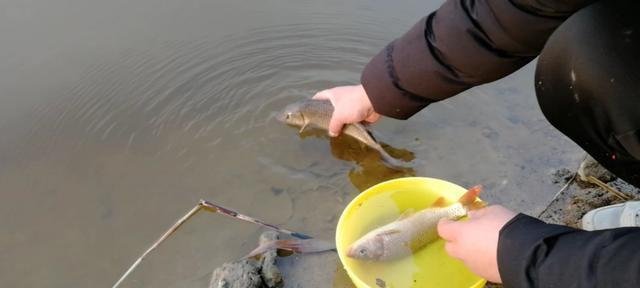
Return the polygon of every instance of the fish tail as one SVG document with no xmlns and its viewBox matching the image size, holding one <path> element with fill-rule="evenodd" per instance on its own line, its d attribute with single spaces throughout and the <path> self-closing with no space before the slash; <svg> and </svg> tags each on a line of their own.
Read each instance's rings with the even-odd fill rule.
<svg viewBox="0 0 640 288">
<path fill-rule="evenodd" d="M 382 161 L 392 167 L 397 168 L 401 168 L 405 166 L 397 159 L 393 157 L 380 146 L 378 146 L 377 150 L 379 151 Z"/>
<path fill-rule="evenodd" d="M 466 206 L 469 211 L 473 210 L 477 210 L 483 208 L 487 206 L 486 202 L 482 201 L 476 201 L 472 203 L 471 204 Z"/>
<path fill-rule="evenodd" d="M 481 192 L 482 190 L 482 186 L 478 185 L 471 188 L 464 194 L 459 198 L 458 202 L 469 209 L 472 210 L 481 208 L 485 206 L 484 202 L 478 199 L 477 198 Z"/>
<path fill-rule="evenodd" d="M 262 243 L 256 248 L 243 258 L 243 259 L 254 258 L 259 258 L 259 256 L 266 252 L 275 248 L 275 244 L 273 240 L 268 242 Z"/>
</svg>

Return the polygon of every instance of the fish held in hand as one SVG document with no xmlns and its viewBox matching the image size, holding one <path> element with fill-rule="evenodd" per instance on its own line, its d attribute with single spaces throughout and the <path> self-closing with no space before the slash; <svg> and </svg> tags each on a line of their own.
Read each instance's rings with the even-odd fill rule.
<svg viewBox="0 0 640 288">
<path fill-rule="evenodd" d="M 437 229 L 437 225 L 440 219 L 444 218 L 456 220 L 467 215 L 467 211 L 478 209 L 485 206 L 484 202 L 480 201 L 477 197 L 481 191 L 481 186 L 475 186 L 467 191 L 456 203 L 448 206 L 444 206 L 444 198 L 440 198 L 434 203 L 433 207 L 422 210 L 412 214 L 405 213 L 399 219 L 395 221 L 373 230 L 366 234 L 349 246 L 347 253 L 348 257 L 364 260 L 395 260 L 412 254 L 423 248 L 427 244 L 434 241 L 438 238 Z"/>
<path fill-rule="evenodd" d="M 300 133 L 304 131 L 307 127 L 315 127 L 328 131 L 329 125 L 334 109 L 330 101 L 326 100 L 320 100 L 308 99 L 293 103 L 285 107 L 284 111 L 278 116 L 278 120 L 282 121 L 291 126 L 300 127 Z M 367 146 L 379 152 L 381 157 L 384 162 L 392 166 L 401 167 L 402 165 L 398 160 L 389 155 L 375 139 L 367 128 L 362 123 L 353 123 L 344 125 L 342 133 L 350 136 Z"/>
</svg>

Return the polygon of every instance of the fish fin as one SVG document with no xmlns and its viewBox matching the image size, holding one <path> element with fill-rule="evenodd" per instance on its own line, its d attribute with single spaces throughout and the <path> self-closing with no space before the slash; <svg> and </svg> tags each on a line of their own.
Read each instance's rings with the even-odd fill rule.
<svg viewBox="0 0 640 288">
<path fill-rule="evenodd" d="M 480 185 L 476 185 L 468 190 L 468 191 L 459 198 L 458 202 L 465 206 L 470 205 L 475 202 L 478 196 L 481 192 L 482 190 L 482 186 Z"/>
<path fill-rule="evenodd" d="M 271 241 L 260 244 L 257 248 L 256 248 L 244 257 L 243 259 L 247 259 L 252 258 L 258 260 L 262 254 L 271 249 L 273 245 L 272 241 Z"/>
<path fill-rule="evenodd" d="M 477 210 L 483 208 L 487 206 L 487 203 L 483 201 L 476 201 L 468 205 L 466 205 L 467 210 Z"/>
<path fill-rule="evenodd" d="M 391 230 L 387 230 L 380 233 L 377 235 L 391 235 L 396 234 L 402 232 L 398 229 L 389 229 Z"/>
<path fill-rule="evenodd" d="M 443 197 L 439 197 L 432 205 L 432 207 L 446 207 L 447 205 L 446 199 Z"/>
<path fill-rule="evenodd" d="M 294 252 L 289 250 L 283 249 L 276 249 L 277 253 L 277 256 L 282 257 L 286 257 L 290 256 L 294 254 Z"/>
<path fill-rule="evenodd" d="M 392 156 L 385 150 L 384 150 L 381 145 L 380 148 L 375 150 L 378 150 L 384 163 L 385 163 L 391 168 L 399 169 L 406 168 L 401 161 L 397 159 Z"/>
<path fill-rule="evenodd" d="M 359 128 L 363 129 L 372 139 L 373 141 L 377 142 L 377 140 L 375 136 L 373 135 L 373 131 L 368 127 L 370 126 L 365 123 L 367 122 L 362 122 L 358 123 L 354 123 L 353 125 L 355 126 L 359 126 Z"/>
<path fill-rule="evenodd" d="M 391 168 L 395 169 L 399 169 L 406 168 L 400 161 L 389 154 L 382 146 L 375 135 L 373 130 L 369 129 L 368 125 L 362 122 L 358 123 L 349 124 L 359 129 L 361 129 L 370 137 L 373 142 L 371 146 L 365 143 L 361 142 L 361 147 L 369 147 L 375 150 L 380 154 L 381 160 Z"/>
<path fill-rule="evenodd" d="M 304 123 L 306 124 L 303 124 L 299 131 L 299 133 L 302 133 L 304 130 L 308 125 L 308 123 Z"/>
<path fill-rule="evenodd" d="M 400 220 L 405 219 L 415 214 L 415 212 L 413 208 L 408 208 L 400 215 L 396 221 Z"/>
</svg>

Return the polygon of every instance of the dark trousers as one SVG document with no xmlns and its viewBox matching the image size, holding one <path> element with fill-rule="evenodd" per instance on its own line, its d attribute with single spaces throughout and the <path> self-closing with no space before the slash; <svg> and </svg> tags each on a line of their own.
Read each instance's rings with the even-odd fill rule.
<svg viewBox="0 0 640 288">
<path fill-rule="evenodd" d="M 640 188 L 640 5 L 639 1 L 599 1 L 573 15 L 557 29 L 548 41 L 540 56 L 536 72 L 536 92 L 541 109 L 550 123 L 583 148 L 595 159 L 615 175 Z"/>
</svg>

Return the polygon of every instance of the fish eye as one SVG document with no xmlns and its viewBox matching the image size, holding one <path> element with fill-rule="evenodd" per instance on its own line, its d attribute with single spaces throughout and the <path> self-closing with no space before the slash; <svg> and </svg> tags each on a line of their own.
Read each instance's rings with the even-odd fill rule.
<svg viewBox="0 0 640 288">
<path fill-rule="evenodd" d="M 290 119 L 292 115 L 292 113 L 287 113 L 285 117 L 287 118 L 285 119 Z"/>
<path fill-rule="evenodd" d="M 357 252 L 362 256 L 366 256 L 367 254 L 367 250 L 363 248 L 364 249 L 361 249 Z"/>
</svg>

